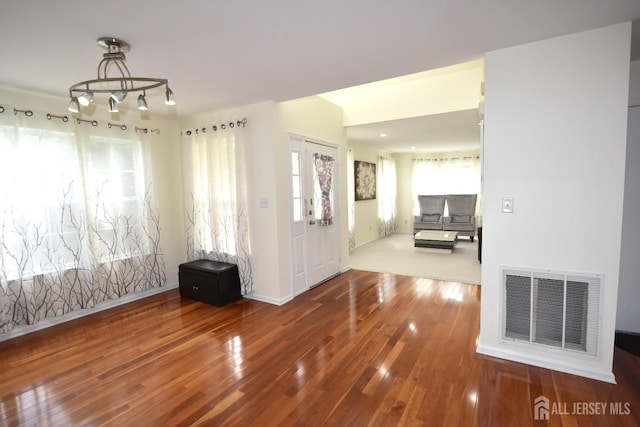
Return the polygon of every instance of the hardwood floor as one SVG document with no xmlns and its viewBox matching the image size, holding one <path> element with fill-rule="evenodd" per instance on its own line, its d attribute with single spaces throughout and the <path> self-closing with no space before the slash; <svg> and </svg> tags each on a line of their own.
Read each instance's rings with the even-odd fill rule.
<svg viewBox="0 0 640 427">
<path fill-rule="evenodd" d="M 246 299 L 221 308 L 181 298 L 176 290 L 0 343 L 0 412 L 2 425 L 55 426 L 90 425 L 139 426 L 206 425 L 379 426 L 514 426 L 533 425 L 533 399 L 543 394 L 552 402 L 566 405 L 566 412 L 572 412 L 574 402 L 630 402 L 629 415 L 601 415 L 551 414 L 547 425 L 640 426 L 640 358 L 616 348 L 614 371 L 619 384 L 610 384 L 475 354 L 479 326 L 480 286 L 351 270 L 279 307 Z"/>
</svg>

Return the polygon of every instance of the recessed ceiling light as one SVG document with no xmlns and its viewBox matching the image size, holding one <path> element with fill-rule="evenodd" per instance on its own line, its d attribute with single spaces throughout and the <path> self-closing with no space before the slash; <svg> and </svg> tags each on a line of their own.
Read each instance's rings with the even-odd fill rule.
<svg viewBox="0 0 640 427">
<path fill-rule="evenodd" d="M 380 133 L 380 135 L 379 136 L 383 138 L 387 136 L 387 134 L 385 133 Z"/>
<path fill-rule="evenodd" d="M 414 146 L 411 146 L 412 149 L 416 149 L 418 147 Z"/>
</svg>

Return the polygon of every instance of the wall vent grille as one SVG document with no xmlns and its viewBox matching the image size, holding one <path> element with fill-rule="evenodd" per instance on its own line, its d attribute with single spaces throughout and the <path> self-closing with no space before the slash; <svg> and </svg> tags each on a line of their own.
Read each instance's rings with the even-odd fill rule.
<svg viewBox="0 0 640 427">
<path fill-rule="evenodd" d="M 508 341 L 515 341 L 532 345 L 545 346 L 567 351 L 574 351 L 596 356 L 598 347 L 601 276 L 588 274 L 546 271 L 525 270 L 502 267 L 503 309 L 503 340 Z"/>
</svg>

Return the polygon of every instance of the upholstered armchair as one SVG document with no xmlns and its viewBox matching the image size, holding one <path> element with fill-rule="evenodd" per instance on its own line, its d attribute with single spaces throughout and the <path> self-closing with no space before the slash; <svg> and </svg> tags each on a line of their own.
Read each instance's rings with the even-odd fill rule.
<svg viewBox="0 0 640 427">
<path fill-rule="evenodd" d="M 448 231 L 456 231 L 459 236 L 468 236 L 473 243 L 476 230 L 476 219 L 475 214 L 477 198 L 477 194 L 469 194 L 467 195 L 447 195 L 446 199 L 448 210 L 448 216 L 444 218 L 443 226 L 443 230 Z"/>
<path fill-rule="evenodd" d="M 443 221 L 445 202 L 446 199 L 444 195 L 419 195 L 418 200 L 420 209 L 420 213 L 418 216 L 414 216 L 414 234 L 422 230 L 443 230 Z"/>
</svg>

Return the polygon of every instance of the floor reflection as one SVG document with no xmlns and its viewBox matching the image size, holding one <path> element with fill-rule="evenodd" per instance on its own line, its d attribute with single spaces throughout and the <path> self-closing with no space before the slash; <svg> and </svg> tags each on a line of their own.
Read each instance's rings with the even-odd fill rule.
<svg viewBox="0 0 640 427">
<path fill-rule="evenodd" d="M 237 380 L 242 379 L 243 375 L 243 364 L 244 360 L 243 353 L 243 347 L 242 340 L 240 336 L 234 336 L 227 341 L 226 344 L 227 349 L 226 350 L 228 356 L 227 358 L 229 365 Z"/>
</svg>

